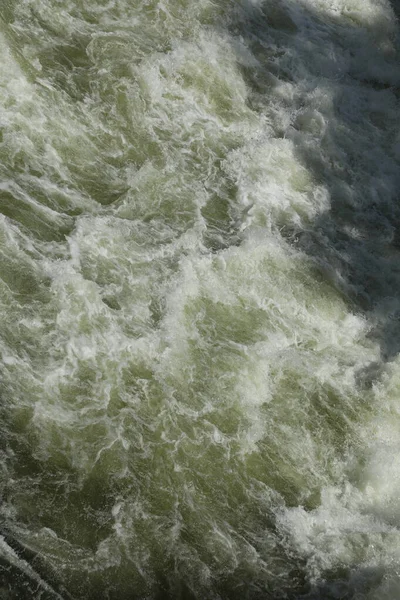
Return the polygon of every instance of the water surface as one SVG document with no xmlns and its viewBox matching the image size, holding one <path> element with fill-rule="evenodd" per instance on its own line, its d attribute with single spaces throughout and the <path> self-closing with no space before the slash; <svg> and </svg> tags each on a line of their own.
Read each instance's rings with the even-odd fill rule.
<svg viewBox="0 0 400 600">
<path fill-rule="evenodd" d="M 342 599 L 393 600 L 399 596 L 400 524 L 400 246 L 399 27 L 393 6 L 386 0 L 6 0 L 0 19 L 0 303 L 1 332 L 0 591 L 1 599 L 217 600 Z"/>
</svg>

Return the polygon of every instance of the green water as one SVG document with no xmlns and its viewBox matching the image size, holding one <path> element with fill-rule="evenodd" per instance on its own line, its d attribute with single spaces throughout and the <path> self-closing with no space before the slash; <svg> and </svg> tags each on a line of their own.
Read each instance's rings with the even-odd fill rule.
<svg viewBox="0 0 400 600">
<path fill-rule="evenodd" d="M 394 600 L 399 597 L 400 523 L 400 244 L 399 27 L 394 6 L 385 0 L 5 0 L 0 15 L 0 374 L 0 599 L 209 600 L 347 599 Z"/>
</svg>

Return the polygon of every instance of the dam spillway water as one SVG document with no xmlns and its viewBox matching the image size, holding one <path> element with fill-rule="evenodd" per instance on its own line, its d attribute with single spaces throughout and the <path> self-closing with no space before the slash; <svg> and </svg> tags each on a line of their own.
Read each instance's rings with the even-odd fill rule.
<svg viewBox="0 0 400 600">
<path fill-rule="evenodd" d="M 400 357 L 400 185 L 399 29 L 395 5 L 386 0 L 6 0 L 0 18 L 0 342 L 1 360 L 0 597 L 6 599 L 224 600 L 339 599 L 395 600 L 400 594 Z"/>
</svg>

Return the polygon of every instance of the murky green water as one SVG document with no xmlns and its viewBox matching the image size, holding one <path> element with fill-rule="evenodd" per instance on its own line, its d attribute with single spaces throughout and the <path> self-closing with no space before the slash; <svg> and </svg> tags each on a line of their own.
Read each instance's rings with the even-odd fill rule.
<svg viewBox="0 0 400 600">
<path fill-rule="evenodd" d="M 341 599 L 394 600 L 400 596 L 400 241 L 399 30 L 394 7 L 385 0 L 6 0 L 0 14 L 0 348 L 1 354 L 0 599 L 216 600 Z"/>
</svg>

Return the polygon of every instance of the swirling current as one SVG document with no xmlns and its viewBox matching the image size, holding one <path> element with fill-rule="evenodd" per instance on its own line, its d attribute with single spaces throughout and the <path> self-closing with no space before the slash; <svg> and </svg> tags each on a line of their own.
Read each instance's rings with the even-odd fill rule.
<svg viewBox="0 0 400 600">
<path fill-rule="evenodd" d="M 0 17 L 0 598 L 6 600 L 397 600 L 400 596 L 400 56 L 399 3 L 384 0 L 3 0 Z"/>
</svg>

